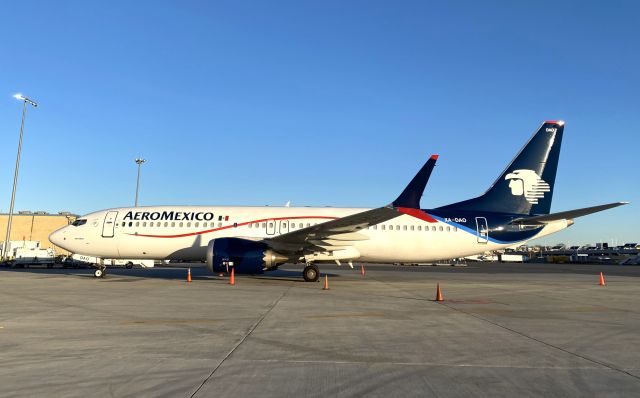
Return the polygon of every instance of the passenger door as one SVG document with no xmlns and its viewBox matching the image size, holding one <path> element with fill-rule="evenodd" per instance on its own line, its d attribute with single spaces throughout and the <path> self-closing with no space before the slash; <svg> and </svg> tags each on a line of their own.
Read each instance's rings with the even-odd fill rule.
<svg viewBox="0 0 640 398">
<path fill-rule="evenodd" d="M 102 232 L 102 237 L 104 237 L 109 238 L 114 236 L 114 233 L 115 221 L 117 217 L 118 212 L 116 211 L 109 211 L 106 215 L 104 220 Z"/>
<path fill-rule="evenodd" d="M 477 232 L 477 242 L 481 244 L 486 244 L 488 241 L 488 226 L 487 219 L 484 217 L 476 217 L 475 220 L 476 220 Z"/>
<path fill-rule="evenodd" d="M 271 219 L 272 220 L 267 220 L 266 225 L 266 234 L 269 235 L 274 235 L 276 230 L 276 221 Z"/>
</svg>

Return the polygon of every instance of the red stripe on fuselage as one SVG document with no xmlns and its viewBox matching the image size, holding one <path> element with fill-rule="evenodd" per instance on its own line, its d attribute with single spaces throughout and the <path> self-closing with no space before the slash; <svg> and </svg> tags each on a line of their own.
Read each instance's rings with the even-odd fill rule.
<svg viewBox="0 0 640 398">
<path fill-rule="evenodd" d="M 175 238 L 191 236 L 203 234 L 212 232 L 216 232 L 222 230 L 231 228 L 235 228 L 233 224 L 225 226 L 212 229 L 183 234 L 171 235 L 162 235 L 132 234 L 128 234 L 126 235 L 136 236 L 158 238 Z M 237 223 L 235 227 L 238 227 L 250 224 L 271 221 L 293 220 L 302 219 L 324 219 L 331 220 L 336 219 L 339 217 L 321 216 L 296 216 L 294 217 L 283 217 L 269 218 L 250 221 L 249 222 Z"/>
<path fill-rule="evenodd" d="M 400 212 L 414 217 L 430 223 L 437 223 L 438 221 L 434 218 L 425 212 L 419 209 L 402 207 L 398 207 L 397 210 Z"/>
</svg>

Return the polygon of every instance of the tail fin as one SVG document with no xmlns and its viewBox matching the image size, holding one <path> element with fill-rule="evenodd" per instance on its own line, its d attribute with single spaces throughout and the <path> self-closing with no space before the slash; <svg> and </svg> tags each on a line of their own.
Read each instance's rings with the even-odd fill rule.
<svg viewBox="0 0 640 398">
<path fill-rule="evenodd" d="M 482 211 L 528 215 L 534 215 L 549 214 L 550 210 L 564 126 L 564 121 L 546 121 L 519 152 L 510 164 L 492 185 L 483 195 L 476 198 L 443 207 L 448 209 Z"/>
</svg>

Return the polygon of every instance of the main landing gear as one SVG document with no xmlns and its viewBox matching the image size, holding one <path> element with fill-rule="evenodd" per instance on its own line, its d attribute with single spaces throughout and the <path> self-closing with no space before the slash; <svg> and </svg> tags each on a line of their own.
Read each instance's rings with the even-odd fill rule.
<svg viewBox="0 0 640 398">
<path fill-rule="evenodd" d="M 310 282 L 314 282 L 318 281 L 319 277 L 319 270 L 317 266 L 313 264 L 307 264 L 304 269 L 303 272 L 303 277 L 305 281 Z"/>
<path fill-rule="evenodd" d="M 106 274 L 106 267 L 99 267 L 95 269 L 94 273 L 94 277 L 99 278 L 103 278 Z"/>
</svg>

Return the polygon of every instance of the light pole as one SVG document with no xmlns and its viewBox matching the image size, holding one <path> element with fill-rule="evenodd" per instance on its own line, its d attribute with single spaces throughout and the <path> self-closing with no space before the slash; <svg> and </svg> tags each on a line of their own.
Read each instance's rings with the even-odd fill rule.
<svg viewBox="0 0 640 398">
<path fill-rule="evenodd" d="M 140 176 L 141 165 L 145 163 L 147 161 L 146 160 L 142 158 L 139 158 L 135 159 L 135 162 L 138 166 L 137 175 L 137 179 L 135 197 L 135 202 L 134 207 L 138 207 L 138 192 L 139 188 Z"/>
<path fill-rule="evenodd" d="M 26 97 L 19 93 L 12 96 L 19 100 L 23 101 L 23 107 L 19 139 L 13 183 L 13 187 L 12 192 L 8 217 L 6 235 L 3 248 L 2 260 L 5 261 L 7 260 L 8 249 L 10 238 L 15 197 L 19 172 L 19 167 L 21 152 L 22 141 L 24 125 L 27 107 L 28 104 L 34 107 L 39 106 L 36 102 Z"/>
</svg>

